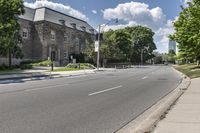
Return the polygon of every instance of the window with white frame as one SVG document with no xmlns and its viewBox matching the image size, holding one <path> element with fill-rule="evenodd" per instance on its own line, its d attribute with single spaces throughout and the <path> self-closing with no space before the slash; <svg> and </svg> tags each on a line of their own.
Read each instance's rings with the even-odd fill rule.
<svg viewBox="0 0 200 133">
<path fill-rule="evenodd" d="M 78 46 L 79 46 L 79 38 L 77 36 L 75 39 L 75 45 Z"/>
<path fill-rule="evenodd" d="M 67 33 L 64 33 L 64 42 L 67 42 L 68 41 L 68 37 Z"/>
<path fill-rule="evenodd" d="M 51 40 L 55 40 L 55 37 L 56 35 L 54 30 L 51 30 Z"/>
<path fill-rule="evenodd" d="M 28 29 L 24 28 L 22 30 L 22 38 L 23 38 L 27 39 L 28 37 Z"/>
<path fill-rule="evenodd" d="M 68 52 L 66 52 L 68 51 L 64 52 L 64 59 L 68 59 Z"/>
</svg>

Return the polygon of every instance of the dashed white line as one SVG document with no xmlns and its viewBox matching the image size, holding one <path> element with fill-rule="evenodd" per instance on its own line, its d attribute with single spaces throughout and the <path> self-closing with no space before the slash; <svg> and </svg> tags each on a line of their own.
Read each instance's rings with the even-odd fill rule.
<svg viewBox="0 0 200 133">
<path fill-rule="evenodd" d="M 66 77 L 71 79 L 75 78 L 84 77 L 88 77 L 88 75 L 78 75 L 78 76 Z"/>
<path fill-rule="evenodd" d="M 149 77 L 147 76 L 146 76 L 141 79 L 147 79 Z"/>
<path fill-rule="evenodd" d="M 117 89 L 122 87 L 122 85 L 118 86 L 111 88 L 100 91 L 89 94 L 87 95 L 90 96 L 95 95 L 106 92 Z"/>
</svg>

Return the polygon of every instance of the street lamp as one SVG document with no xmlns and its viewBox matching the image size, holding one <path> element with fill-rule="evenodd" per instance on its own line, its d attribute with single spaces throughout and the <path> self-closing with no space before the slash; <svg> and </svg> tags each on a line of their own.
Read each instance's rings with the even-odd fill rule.
<svg viewBox="0 0 200 133">
<path fill-rule="evenodd" d="M 97 52 L 97 70 L 99 70 L 99 65 L 100 51 L 100 34 L 102 30 L 103 32 L 103 30 L 106 26 L 112 22 L 114 21 L 112 20 L 108 21 L 106 24 L 102 25 L 99 25 L 98 28 L 98 42 L 97 46 L 98 44 L 97 49 L 98 49 Z M 116 18 L 115 21 L 115 23 L 118 23 L 118 18 Z M 101 30 L 101 28 L 102 28 L 102 29 Z"/>
</svg>

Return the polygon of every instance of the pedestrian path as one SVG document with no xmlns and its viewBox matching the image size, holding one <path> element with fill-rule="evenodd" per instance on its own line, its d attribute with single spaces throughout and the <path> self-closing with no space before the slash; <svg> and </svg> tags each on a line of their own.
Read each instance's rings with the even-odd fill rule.
<svg viewBox="0 0 200 133">
<path fill-rule="evenodd" d="M 188 89 L 185 92 L 180 98 L 177 102 L 168 113 L 164 119 L 159 122 L 153 133 L 200 133 L 200 78 L 196 78 L 191 80 L 191 84 Z"/>
</svg>

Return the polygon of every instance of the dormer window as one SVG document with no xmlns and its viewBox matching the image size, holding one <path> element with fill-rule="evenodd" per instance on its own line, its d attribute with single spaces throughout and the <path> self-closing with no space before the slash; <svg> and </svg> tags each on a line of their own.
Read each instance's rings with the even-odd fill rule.
<svg viewBox="0 0 200 133">
<path fill-rule="evenodd" d="M 55 31 L 53 30 L 51 30 L 51 40 L 55 40 Z"/>
<path fill-rule="evenodd" d="M 82 26 L 81 29 L 85 32 L 86 31 L 86 27 L 84 26 Z"/>
<path fill-rule="evenodd" d="M 22 34 L 22 38 L 27 39 L 28 37 L 28 29 L 24 28 L 23 27 Z"/>
<path fill-rule="evenodd" d="M 75 23 L 71 23 L 72 26 L 75 30 L 76 28 L 76 24 Z"/>
<path fill-rule="evenodd" d="M 63 25 L 65 25 L 65 20 L 61 20 L 63 19 L 59 20 L 59 22 Z"/>
<path fill-rule="evenodd" d="M 94 29 L 90 29 L 89 31 L 93 34 L 94 34 Z"/>
</svg>

